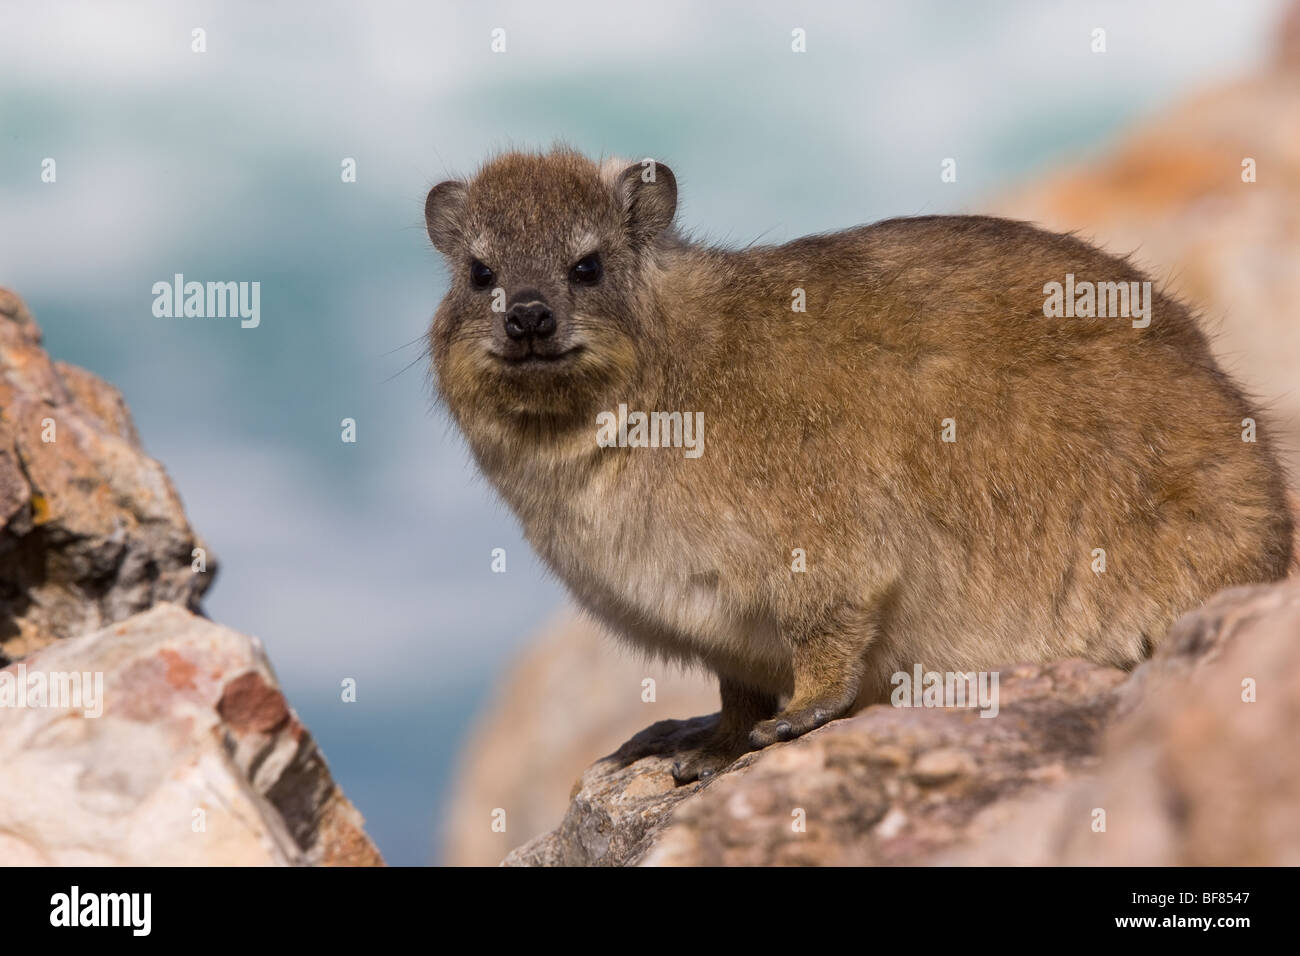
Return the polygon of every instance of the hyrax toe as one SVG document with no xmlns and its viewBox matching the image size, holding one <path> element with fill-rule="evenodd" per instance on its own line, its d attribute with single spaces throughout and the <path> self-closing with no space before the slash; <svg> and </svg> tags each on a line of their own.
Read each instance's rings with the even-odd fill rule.
<svg viewBox="0 0 1300 956">
<path fill-rule="evenodd" d="M 730 763 L 732 758 L 717 752 L 708 751 L 681 758 L 674 763 L 672 773 L 674 780 L 679 786 L 708 779 L 723 769 Z"/>
<path fill-rule="evenodd" d="M 804 706 L 792 706 L 775 717 L 756 724 L 749 734 L 748 740 L 751 748 L 760 749 L 774 743 L 791 740 L 823 725 L 847 712 L 848 708 L 841 706 L 831 706 L 824 702 L 814 702 Z"/>
<path fill-rule="evenodd" d="M 731 733 L 720 733 L 715 735 L 699 748 L 681 753 L 675 762 L 672 771 L 675 782 L 679 785 L 706 780 L 722 770 L 751 749 L 745 736 Z"/>
</svg>

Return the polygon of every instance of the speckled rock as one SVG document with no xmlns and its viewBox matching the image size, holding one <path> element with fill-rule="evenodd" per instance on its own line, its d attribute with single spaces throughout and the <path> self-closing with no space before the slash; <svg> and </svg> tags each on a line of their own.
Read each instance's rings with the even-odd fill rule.
<svg viewBox="0 0 1300 956">
<path fill-rule="evenodd" d="M 382 860 L 365 833 L 360 815 L 336 786 L 317 746 L 281 693 L 259 641 L 207 621 L 176 605 L 165 604 L 96 632 L 56 642 L 0 671 L 0 865 L 379 865 Z M 52 689 L 72 678 L 80 696 L 56 699 Z"/>
<path fill-rule="evenodd" d="M 1235 589 L 1221 593 L 1203 609 L 1182 617 L 1154 659 L 1141 667 L 1121 690 L 1114 725 L 1106 735 L 1097 772 L 1045 796 L 1001 808 L 999 827 L 987 818 L 988 838 L 936 862 L 1003 865 L 1300 866 L 1300 751 L 1295 742 L 1300 722 L 1300 581 L 1293 579 L 1281 584 Z"/>
<path fill-rule="evenodd" d="M 987 719 L 976 709 L 872 707 L 790 742 L 747 755 L 706 783 L 676 788 L 671 777 L 672 752 L 705 730 L 711 718 L 657 723 L 585 771 L 561 827 L 510 854 L 507 865 L 886 865 L 890 864 L 1093 865 L 1300 865 L 1300 752 L 1293 741 L 1300 722 L 1300 580 L 1228 590 L 1179 619 L 1154 656 L 1131 674 L 1076 660 L 1002 670 L 998 715 Z"/>
<path fill-rule="evenodd" d="M 216 563 L 187 521 L 179 498 L 161 465 L 144 454 L 122 395 L 87 371 L 51 360 L 41 347 L 41 334 L 21 299 L 0 288 L 0 666 L 0 737 L 0 865 L 363 865 L 383 863 L 363 829 L 361 817 L 336 786 L 319 750 L 281 693 L 260 643 L 192 614 L 212 579 Z"/>
<path fill-rule="evenodd" d="M 189 526 L 178 496 L 162 466 L 144 453 L 121 394 L 87 371 L 51 360 L 41 347 L 41 333 L 20 298 L 0 288 L 0 662 L 19 658 L 57 639 L 80 634 L 123 619 L 165 600 L 196 609 L 215 572 L 216 561 Z M 196 570 L 196 549 L 201 549 L 202 570 Z"/>
<path fill-rule="evenodd" d="M 976 836 L 970 824 L 988 804 L 1066 779 L 1092 766 L 1102 726 L 1117 701 L 1114 690 L 1126 676 L 1121 671 L 1074 660 L 1039 666 L 1017 666 L 1000 672 L 999 715 L 988 719 L 975 709 L 875 706 L 798 739 L 744 756 L 722 774 L 700 785 L 673 787 L 671 752 L 704 731 L 712 718 L 659 722 L 584 773 L 561 827 L 507 856 L 507 865 L 827 865 L 903 863 Z"/>
</svg>

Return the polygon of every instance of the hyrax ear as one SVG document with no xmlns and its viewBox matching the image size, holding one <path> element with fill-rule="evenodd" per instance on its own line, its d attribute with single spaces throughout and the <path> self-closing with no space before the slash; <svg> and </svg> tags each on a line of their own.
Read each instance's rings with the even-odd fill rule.
<svg viewBox="0 0 1300 956">
<path fill-rule="evenodd" d="M 425 207 L 426 224 L 429 236 L 436 249 L 445 255 L 452 255 L 460 232 L 460 226 L 468 189 L 467 184 L 459 180 L 447 180 L 433 187 L 427 197 Z"/>
<path fill-rule="evenodd" d="M 677 186 L 675 177 L 670 168 L 652 159 L 646 159 L 625 168 L 618 178 L 616 190 L 624 211 L 625 225 L 635 244 L 648 242 L 670 227 L 674 219 L 677 202 Z"/>
</svg>

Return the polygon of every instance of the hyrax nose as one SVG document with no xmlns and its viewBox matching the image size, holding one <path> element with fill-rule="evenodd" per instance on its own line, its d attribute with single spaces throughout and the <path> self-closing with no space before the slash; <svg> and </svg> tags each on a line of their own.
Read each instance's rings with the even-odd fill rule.
<svg viewBox="0 0 1300 956">
<path fill-rule="evenodd" d="M 511 339 L 519 340 L 531 337 L 546 338 L 553 334 L 556 328 L 556 323 L 552 310 L 539 297 L 529 296 L 522 301 L 518 301 L 509 308 L 506 314 L 504 326 L 507 334 Z"/>
</svg>

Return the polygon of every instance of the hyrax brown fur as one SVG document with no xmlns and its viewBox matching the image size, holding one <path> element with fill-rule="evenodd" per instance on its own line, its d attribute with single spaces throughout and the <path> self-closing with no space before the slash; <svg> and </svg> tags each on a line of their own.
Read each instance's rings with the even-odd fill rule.
<svg viewBox="0 0 1300 956">
<path fill-rule="evenodd" d="M 1154 289 L 1146 328 L 1125 317 L 1047 317 L 1046 284 L 1147 282 L 1136 268 L 1077 239 L 979 215 L 898 219 L 773 246 L 728 250 L 689 243 L 673 229 L 677 182 L 667 166 L 649 161 L 611 170 L 566 149 L 545 155 L 511 153 L 492 160 L 471 180 L 438 184 L 425 203 L 428 231 L 453 277 L 429 333 L 438 387 L 479 465 L 518 516 L 528 539 L 580 603 L 628 640 L 666 658 L 705 664 L 719 675 L 723 710 L 711 737 L 677 763 L 679 782 L 707 776 L 744 751 L 793 737 L 889 695 L 891 674 L 915 668 L 961 673 L 1070 655 L 1129 668 L 1151 651 L 1175 616 L 1225 587 L 1285 575 L 1292 533 L 1281 470 L 1261 424 L 1254 441 L 1242 440 L 1260 414 L 1217 366 L 1188 308 Z M 598 439 L 600 418 L 626 411 L 703 413 L 703 454 L 670 447 L 609 447 Z"/>
</svg>

